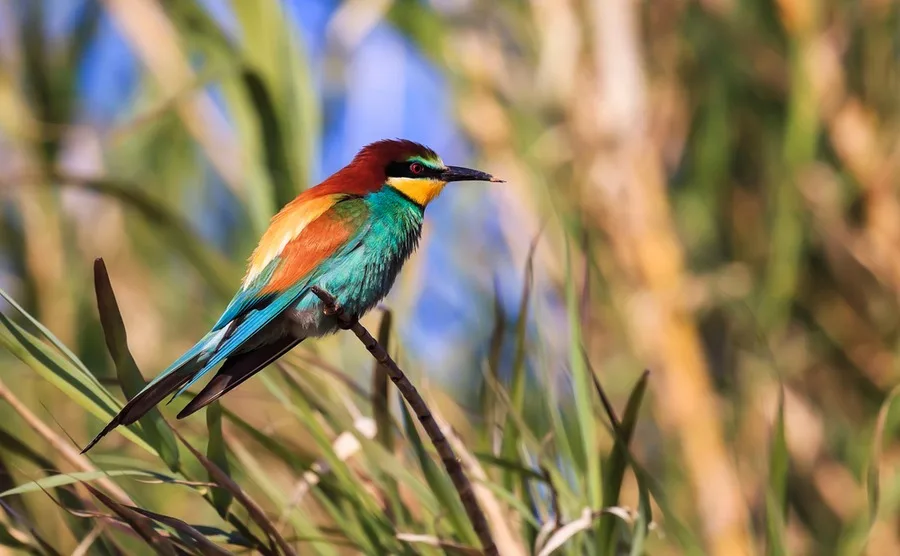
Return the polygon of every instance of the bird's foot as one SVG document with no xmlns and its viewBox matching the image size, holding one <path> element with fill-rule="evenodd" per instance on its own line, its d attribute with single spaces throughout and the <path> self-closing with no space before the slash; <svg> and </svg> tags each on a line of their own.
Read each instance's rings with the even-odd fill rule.
<svg viewBox="0 0 900 556">
<path fill-rule="evenodd" d="M 342 306 L 332 294 L 322 288 L 314 286 L 310 289 L 314 294 L 320 298 L 325 306 L 323 312 L 327 316 L 333 316 L 337 321 L 338 327 L 344 330 L 351 330 L 358 320 L 345 313 Z"/>
</svg>

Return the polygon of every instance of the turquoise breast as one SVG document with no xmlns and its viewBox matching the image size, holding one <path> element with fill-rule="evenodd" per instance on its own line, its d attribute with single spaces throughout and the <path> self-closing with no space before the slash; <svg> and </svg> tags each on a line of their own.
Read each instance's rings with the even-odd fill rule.
<svg viewBox="0 0 900 556">
<path fill-rule="evenodd" d="M 391 187 L 384 187 L 379 190 L 353 202 L 365 203 L 369 213 L 369 218 L 356 237 L 349 241 L 339 256 L 332 259 L 331 263 L 317 275 L 310 285 L 317 285 L 334 295 L 347 313 L 360 317 L 370 310 L 387 295 L 392 287 L 401 268 L 417 246 L 421 233 L 424 209 Z M 332 319 L 323 316 L 321 303 L 315 295 L 308 291 L 296 304 L 295 311 L 306 317 L 300 319 L 304 324 L 304 336 L 317 336 L 333 332 L 337 325 Z"/>
</svg>

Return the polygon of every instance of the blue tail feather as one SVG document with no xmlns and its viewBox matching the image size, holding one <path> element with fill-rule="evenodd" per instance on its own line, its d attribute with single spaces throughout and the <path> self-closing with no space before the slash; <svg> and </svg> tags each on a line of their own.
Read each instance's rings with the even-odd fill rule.
<svg viewBox="0 0 900 556">
<path fill-rule="evenodd" d="M 206 335 L 154 379 L 125 405 L 122 409 L 107 425 L 85 448 L 82 453 L 86 452 L 104 436 L 118 426 L 132 424 L 172 392 L 176 392 L 173 399 L 182 393 L 231 355 L 236 353 L 247 341 L 297 301 L 303 293 L 307 291 L 307 282 L 303 282 L 272 298 L 268 304 L 258 309 L 252 309 L 230 321 L 220 322 Z"/>
<path fill-rule="evenodd" d="M 233 354 L 252 337 L 259 332 L 275 318 L 296 301 L 297 296 L 292 294 L 290 290 L 274 300 L 271 304 L 260 310 L 253 310 L 233 329 L 228 337 L 213 351 L 200 370 L 176 392 L 173 398 L 177 397 L 183 393 L 220 363 Z M 297 290 L 303 291 L 298 286 Z"/>
<path fill-rule="evenodd" d="M 162 380 L 171 374 L 179 371 L 190 361 L 196 359 L 202 360 L 204 355 L 208 355 L 214 351 L 217 337 L 223 334 L 224 330 L 216 330 L 207 334 L 193 346 L 150 382 L 136 395 L 138 396 L 151 389 Z M 210 352 L 206 354 L 204 352 Z"/>
</svg>

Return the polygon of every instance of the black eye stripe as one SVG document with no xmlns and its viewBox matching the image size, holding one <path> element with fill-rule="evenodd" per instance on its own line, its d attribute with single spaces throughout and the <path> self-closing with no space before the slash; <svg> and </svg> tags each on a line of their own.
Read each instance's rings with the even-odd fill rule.
<svg viewBox="0 0 900 556">
<path fill-rule="evenodd" d="M 429 177 L 439 177 L 442 170 L 437 170 L 427 165 L 417 161 L 396 161 L 388 164 L 385 169 L 386 175 L 388 177 L 426 178 Z M 411 171 L 411 167 L 413 163 L 418 164 L 422 167 L 422 171 L 416 174 Z"/>
</svg>

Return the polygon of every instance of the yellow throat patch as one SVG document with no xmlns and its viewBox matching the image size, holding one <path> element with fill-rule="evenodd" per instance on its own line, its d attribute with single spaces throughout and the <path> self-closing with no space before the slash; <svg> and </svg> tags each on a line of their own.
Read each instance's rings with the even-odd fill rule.
<svg viewBox="0 0 900 556">
<path fill-rule="evenodd" d="M 393 187 L 415 202 L 423 207 L 430 203 L 434 198 L 438 196 L 446 184 L 446 182 L 436 179 L 420 178 L 398 177 L 391 177 L 387 179 L 387 184 Z"/>
</svg>

